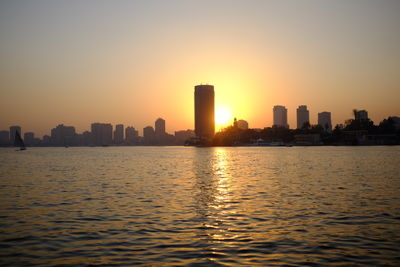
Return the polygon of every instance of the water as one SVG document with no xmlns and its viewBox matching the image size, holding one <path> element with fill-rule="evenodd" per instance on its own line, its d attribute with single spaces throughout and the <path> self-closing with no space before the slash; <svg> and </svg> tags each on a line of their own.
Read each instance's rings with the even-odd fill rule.
<svg viewBox="0 0 400 267">
<path fill-rule="evenodd" d="M 0 265 L 32 265 L 97 264 L 114 265 L 194 265 L 198 266 L 251 265 L 394 265 L 400 265 L 400 147 L 306 147 L 204 148 L 182 147 L 108 147 L 104 148 L 30 148 L 23 152 L 8 148 L 0 149 Z"/>
</svg>

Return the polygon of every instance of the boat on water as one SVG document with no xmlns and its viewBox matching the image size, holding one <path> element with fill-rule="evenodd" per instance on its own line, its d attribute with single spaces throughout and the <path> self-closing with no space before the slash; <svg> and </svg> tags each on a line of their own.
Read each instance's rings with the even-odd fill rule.
<svg viewBox="0 0 400 267">
<path fill-rule="evenodd" d="M 26 147 L 23 141 L 23 140 L 20 135 L 19 131 L 16 131 L 15 133 L 14 146 L 16 147 L 20 147 L 20 151 L 22 150 L 26 150 Z"/>
</svg>

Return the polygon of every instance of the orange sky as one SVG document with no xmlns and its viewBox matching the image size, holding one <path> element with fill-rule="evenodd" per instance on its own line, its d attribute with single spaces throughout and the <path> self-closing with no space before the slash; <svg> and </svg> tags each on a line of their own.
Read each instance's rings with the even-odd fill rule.
<svg viewBox="0 0 400 267">
<path fill-rule="evenodd" d="M 168 132 L 184 129 L 193 129 L 193 94 L 195 84 L 206 83 L 215 85 L 216 104 L 229 108 L 238 119 L 246 119 L 251 127 L 260 128 L 272 125 L 272 109 L 274 105 L 285 105 L 288 109 L 289 125 L 295 127 L 295 111 L 298 105 L 308 105 L 312 125 L 317 122 L 317 112 L 331 111 L 334 125 L 352 117 L 352 108 L 366 109 L 375 124 L 390 115 L 400 116 L 400 54 L 398 50 L 400 46 L 400 1 L 242 1 L 124 1 L 112 2 L 108 1 L 84 2 L 29 1 L 16 3 L 12 1 L 0 2 L 0 131 L 16 124 L 22 126 L 22 132 L 33 131 L 40 136 L 50 133 L 50 129 L 61 123 L 75 126 L 78 132 L 90 129 L 91 122 L 122 123 L 127 126 L 132 125 L 140 130 L 160 117 L 166 119 Z"/>
</svg>

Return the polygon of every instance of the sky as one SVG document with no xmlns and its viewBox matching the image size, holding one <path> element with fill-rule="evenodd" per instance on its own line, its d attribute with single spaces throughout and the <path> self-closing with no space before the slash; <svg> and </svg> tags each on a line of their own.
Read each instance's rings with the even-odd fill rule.
<svg viewBox="0 0 400 267">
<path fill-rule="evenodd" d="M 167 132 L 194 128 L 194 86 L 198 84 L 211 84 L 215 86 L 216 109 L 230 109 L 231 116 L 247 120 L 251 129 L 272 126 L 272 109 L 274 105 L 285 105 L 288 109 L 288 121 L 291 128 L 296 126 L 296 108 L 300 105 L 307 105 L 310 112 L 310 124 L 317 124 L 317 112 L 330 111 L 334 125 L 352 117 L 352 109 L 366 109 L 375 124 L 390 116 L 400 116 L 400 1 L 339 0 L 335 1 L 320 0 L 316 1 L 305 0 L 281 1 L 255 0 L 181 1 L 173 0 L 119 1 L 86 0 L 56 1 L 4 1 L 0 1 L 0 130 L 6 130 L 12 125 L 22 125 L 22 132 L 33 131 L 40 137 L 59 124 L 73 125 L 79 133 L 90 129 L 90 123 L 97 122 L 130 125 L 142 131 L 143 126 L 152 125 L 158 117 L 165 118 Z"/>
</svg>

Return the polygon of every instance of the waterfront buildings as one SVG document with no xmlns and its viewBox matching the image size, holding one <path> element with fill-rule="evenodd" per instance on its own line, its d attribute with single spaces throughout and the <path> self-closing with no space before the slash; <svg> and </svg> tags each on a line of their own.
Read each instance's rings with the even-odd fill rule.
<svg viewBox="0 0 400 267">
<path fill-rule="evenodd" d="M 318 113 L 318 125 L 323 128 L 313 126 L 308 129 L 300 130 L 288 130 L 286 106 L 273 106 L 274 125 L 283 128 L 267 127 L 263 129 L 255 128 L 246 131 L 249 127 L 247 121 L 234 119 L 233 127 L 227 127 L 213 139 L 210 135 L 214 129 L 208 122 L 212 121 L 205 115 L 214 113 L 213 106 L 213 86 L 195 86 L 195 100 L 196 104 L 195 115 L 197 131 L 189 130 L 177 131 L 172 135 L 166 132 L 166 121 L 159 117 L 155 122 L 154 128 L 150 125 L 143 129 L 143 137 L 139 136 L 138 131 L 132 126 L 126 127 L 124 140 L 124 125 L 118 124 L 113 132 L 113 126 L 108 123 L 91 123 L 91 131 L 86 131 L 81 134 L 77 134 L 73 126 L 58 125 L 51 130 L 51 136 L 45 135 L 42 139 L 36 138 L 33 132 L 25 132 L 23 138 L 27 146 L 91 146 L 124 145 L 207 145 L 230 145 L 251 142 L 260 138 L 265 140 L 290 142 L 299 145 L 334 144 L 352 145 L 357 144 L 371 145 L 382 144 L 394 145 L 400 143 L 400 117 L 392 116 L 385 119 L 378 125 L 374 125 L 372 121 L 368 119 L 368 112 L 364 110 L 353 110 L 354 119 L 346 120 L 346 125 L 338 125 L 334 135 L 332 129 L 331 113 L 326 111 Z M 16 133 L 21 131 L 21 126 L 11 126 L 9 131 L 0 131 L 0 146 L 9 146 L 14 144 Z M 300 121 L 307 122 L 309 118 L 309 112 L 306 106 L 302 105 L 297 110 L 298 127 L 301 125 Z M 310 134 L 321 134 L 321 140 L 316 139 Z M 324 134 L 321 129 L 326 130 Z M 231 140 L 238 138 L 235 142 Z"/>
<path fill-rule="evenodd" d="M 135 144 L 137 144 L 139 140 L 138 133 L 138 132 L 134 127 L 130 126 L 127 126 L 125 130 L 125 140 L 126 144 L 130 145 Z"/>
<path fill-rule="evenodd" d="M 82 134 L 82 145 L 87 146 L 94 145 L 93 137 L 92 133 L 88 131 L 84 131 Z"/>
<path fill-rule="evenodd" d="M 355 120 L 368 120 L 368 112 L 365 110 L 354 110 L 353 113 L 354 111 Z"/>
<path fill-rule="evenodd" d="M 19 126 L 12 126 L 8 129 L 10 129 L 9 134 L 10 134 L 9 141 L 10 139 L 10 144 L 13 145 L 15 141 L 16 132 L 18 131 L 21 136 L 21 127 Z"/>
<path fill-rule="evenodd" d="M 93 145 L 100 146 L 104 146 L 112 144 L 112 125 L 108 123 L 92 123 L 91 126 L 91 132 L 93 140 Z"/>
<path fill-rule="evenodd" d="M 10 138 L 9 140 L 10 136 L 9 131 L 3 130 L 4 131 L 0 131 L 0 145 L 5 146 L 9 145 L 10 143 Z"/>
<path fill-rule="evenodd" d="M 324 111 L 326 112 L 322 112 L 318 113 L 318 125 L 319 125 L 326 131 L 331 132 L 332 130 L 331 114 L 332 113 Z"/>
<path fill-rule="evenodd" d="M 42 140 L 41 144 L 45 146 L 50 146 L 51 144 L 51 137 L 48 135 L 44 135 L 42 139 Z"/>
<path fill-rule="evenodd" d="M 206 139 L 210 139 L 214 136 L 215 130 L 214 105 L 214 85 L 196 85 L 195 88 L 194 98 L 195 110 L 195 132 L 197 137 Z"/>
<path fill-rule="evenodd" d="M 285 106 L 277 105 L 273 107 L 273 126 L 275 126 L 289 128 L 289 126 L 287 122 L 287 110 Z"/>
<path fill-rule="evenodd" d="M 393 121 L 394 125 L 394 126 L 396 130 L 400 130 L 400 117 L 394 116 L 390 117 L 389 118 Z"/>
<path fill-rule="evenodd" d="M 122 144 L 124 141 L 124 128 L 123 124 L 117 124 L 114 131 L 114 144 Z"/>
<path fill-rule="evenodd" d="M 247 130 L 249 127 L 248 122 L 244 120 L 237 120 L 237 127 L 240 129 Z"/>
<path fill-rule="evenodd" d="M 165 124 L 166 124 L 164 119 L 160 118 L 158 118 L 155 122 L 155 135 L 158 137 L 162 137 L 164 136 L 166 132 L 165 129 L 166 129 Z"/>
<path fill-rule="evenodd" d="M 75 129 L 73 126 L 65 126 L 62 124 L 59 125 L 55 128 L 51 129 L 51 141 L 52 145 L 60 146 L 71 145 L 76 134 Z"/>
<path fill-rule="evenodd" d="M 299 134 L 294 136 L 295 139 L 294 142 L 297 145 L 305 146 L 314 145 L 319 145 L 323 143 L 321 143 L 320 134 Z"/>
<path fill-rule="evenodd" d="M 24 138 L 23 138 L 25 145 L 30 146 L 34 145 L 35 141 L 34 134 L 33 132 L 28 132 L 24 133 Z"/>
<path fill-rule="evenodd" d="M 155 136 L 155 132 L 153 127 L 152 126 L 148 126 L 143 128 L 143 132 L 144 142 L 147 144 L 152 144 L 154 142 Z"/>
<path fill-rule="evenodd" d="M 160 118 L 158 118 L 155 122 L 155 137 L 154 144 L 157 145 L 170 145 L 175 144 L 175 138 L 174 136 L 167 133 L 166 130 L 166 122 L 164 119 Z"/>
<path fill-rule="evenodd" d="M 297 108 L 296 113 L 297 111 L 297 129 L 299 129 L 303 128 L 304 124 L 310 124 L 309 116 L 309 112 L 306 105 L 301 105 Z"/>
<path fill-rule="evenodd" d="M 175 131 L 175 141 L 176 145 L 184 145 L 186 141 L 187 141 L 192 138 L 195 137 L 195 132 L 193 130 L 189 130 L 189 129 L 187 130 Z"/>
</svg>

